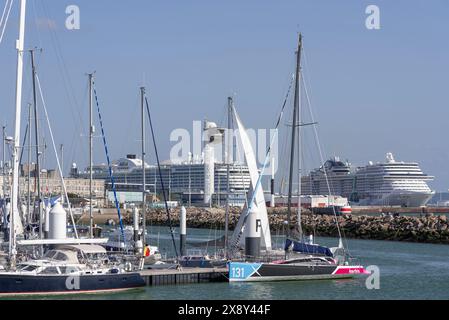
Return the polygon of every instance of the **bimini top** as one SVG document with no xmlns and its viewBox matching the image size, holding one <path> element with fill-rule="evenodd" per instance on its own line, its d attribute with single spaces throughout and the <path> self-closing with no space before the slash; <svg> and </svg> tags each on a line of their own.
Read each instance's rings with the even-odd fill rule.
<svg viewBox="0 0 449 320">
<path fill-rule="evenodd" d="M 98 245 L 81 244 L 79 245 L 64 245 L 57 248 L 61 249 L 79 251 L 83 253 L 90 254 L 102 253 L 106 253 L 106 249 L 102 246 Z"/>
</svg>

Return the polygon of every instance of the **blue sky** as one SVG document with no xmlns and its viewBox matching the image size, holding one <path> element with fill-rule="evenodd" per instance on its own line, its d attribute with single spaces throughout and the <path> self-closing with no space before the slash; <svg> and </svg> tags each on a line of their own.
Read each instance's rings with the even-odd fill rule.
<svg viewBox="0 0 449 320">
<path fill-rule="evenodd" d="M 398 160 L 418 161 L 425 172 L 437 177 L 431 187 L 442 191 L 449 188 L 448 96 L 449 52 L 449 2 L 444 0 L 420 1 L 206 1 L 94 1 L 74 0 L 68 1 L 28 0 L 26 46 L 44 48 L 37 58 L 40 77 L 46 98 L 57 142 L 65 145 L 66 171 L 72 161 L 84 167 L 87 162 L 87 72 L 96 71 L 96 82 L 112 159 L 128 153 L 139 153 L 139 88 L 143 83 L 148 88 L 161 156 L 167 158 L 170 150 L 169 133 L 176 128 L 191 129 L 193 120 L 209 119 L 223 122 L 227 95 L 235 94 L 236 106 L 247 127 L 272 128 L 293 70 L 297 31 L 302 31 L 307 64 L 305 69 L 321 140 L 326 156 L 338 155 L 357 165 L 383 160 L 386 152 L 393 152 Z M 10 134 L 12 130 L 16 56 L 14 42 L 17 35 L 17 3 L 15 3 L 0 51 L 0 122 L 7 122 Z M 381 30 L 365 29 L 365 9 L 370 3 L 380 7 Z M 65 27 L 66 5 L 79 5 L 81 17 L 81 29 L 69 31 Z M 96 138 L 95 162 L 105 162 L 101 140 Z M 25 81 L 24 106 L 31 99 L 30 76 Z M 48 166 L 52 165 L 52 154 L 48 150 Z M 312 167 L 319 163 L 311 161 L 307 166 Z M 24 71 L 29 73 L 29 61 Z"/>
</svg>

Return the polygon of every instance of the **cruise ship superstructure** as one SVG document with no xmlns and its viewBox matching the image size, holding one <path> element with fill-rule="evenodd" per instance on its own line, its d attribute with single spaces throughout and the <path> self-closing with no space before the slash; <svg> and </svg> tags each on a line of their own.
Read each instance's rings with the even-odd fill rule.
<svg viewBox="0 0 449 320">
<path fill-rule="evenodd" d="M 375 163 L 371 162 L 366 166 L 353 168 L 349 162 L 340 161 L 337 157 L 333 159 L 326 161 L 322 167 L 313 171 L 302 179 L 302 186 L 303 194 L 329 194 L 340 195 L 346 197 L 354 204 L 363 206 L 376 205 L 414 207 L 424 206 L 432 197 L 435 193 L 429 187 L 427 182 L 433 180 L 434 177 L 423 173 L 417 162 L 401 162 L 395 161 L 392 153 L 387 153 L 385 163 Z"/>
<path fill-rule="evenodd" d="M 204 203 L 206 197 L 205 193 L 206 189 L 207 174 L 206 167 L 203 160 L 199 158 L 183 163 L 171 163 L 167 162 L 161 164 L 161 175 L 164 185 L 169 194 L 181 194 L 183 199 L 186 203 L 199 204 Z M 113 161 L 112 166 L 114 174 L 115 185 L 118 192 L 131 194 L 140 192 L 142 183 L 142 161 L 134 155 L 127 155 L 127 157 Z M 230 174 L 229 178 L 230 192 L 230 201 L 232 205 L 242 206 L 245 202 L 246 194 L 250 186 L 248 167 L 246 165 L 235 162 L 230 165 Z M 213 186 L 210 192 L 214 203 L 219 204 L 224 204 L 225 200 L 227 184 L 227 167 L 225 163 L 215 162 L 213 168 L 213 178 L 211 182 Z M 161 192 L 162 187 L 157 166 L 145 163 L 146 173 L 147 190 L 151 193 L 157 194 Z M 93 178 L 106 181 L 106 189 L 110 192 L 111 188 L 107 164 L 93 165 Z M 88 174 L 88 168 L 82 172 L 73 172 L 77 168 L 72 168 L 71 176 L 78 176 L 82 178 L 87 178 Z"/>
</svg>

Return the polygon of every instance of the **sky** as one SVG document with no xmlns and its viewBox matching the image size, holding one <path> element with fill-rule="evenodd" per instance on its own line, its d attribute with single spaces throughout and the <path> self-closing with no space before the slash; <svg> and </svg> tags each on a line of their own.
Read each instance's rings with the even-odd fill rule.
<svg viewBox="0 0 449 320">
<path fill-rule="evenodd" d="M 192 131 L 192 121 L 208 119 L 224 124 L 228 96 L 233 94 L 238 112 L 247 128 L 273 128 L 294 68 L 298 32 L 302 32 L 304 44 L 303 70 L 325 158 L 336 155 L 360 167 L 370 161 L 383 161 L 387 152 L 393 152 L 397 161 L 418 161 L 423 171 L 436 177 L 430 184 L 433 190 L 446 191 L 449 187 L 448 97 L 449 53 L 449 0 L 417 1 L 355 1 L 294 1 L 234 0 L 222 1 L 200 0 L 182 1 L 28 0 L 25 48 L 42 48 L 36 53 L 37 67 L 57 145 L 64 144 L 64 168 L 66 173 L 73 161 L 83 168 L 88 162 L 87 131 L 88 124 L 87 73 L 95 71 L 95 81 L 111 158 L 116 159 L 131 153 L 140 153 L 140 124 L 139 87 L 144 85 L 147 89 L 161 159 L 167 159 L 174 142 L 169 141 L 170 133 L 178 127 Z M 9 136 L 13 134 L 16 55 L 15 46 L 18 21 L 18 0 L 15 0 L 0 49 L 0 122 L 6 123 Z M 32 101 L 29 55 L 26 55 L 22 128 L 26 125 L 28 103 Z M 78 5 L 80 14 L 80 30 L 68 30 L 65 26 L 67 5 Z M 364 24 L 368 16 L 365 12 L 367 5 L 378 5 L 380 12 L 380 29 L 368 30 Z M 107 162 L 97 123 L 97 136 L 94 141 L 94 159 L 96 163 Z M 48 167 L 55 166 L 44 118 L 39 119 L 48 149 L 45 160 Z M 319 165 L 317 157 L 311 157 L 307 165 L 310 169 Z M 305 129 L 304 139 L 314 136 Z M 154 153 L 149 151 L 150 162 L 154 162 Z"/>
</svg>

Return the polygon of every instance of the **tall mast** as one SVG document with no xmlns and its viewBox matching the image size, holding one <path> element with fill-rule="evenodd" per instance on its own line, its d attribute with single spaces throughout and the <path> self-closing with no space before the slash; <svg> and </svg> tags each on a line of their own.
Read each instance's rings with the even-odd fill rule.
<svg viewBox="0 0 449 320">
<path fill-rule="evenodd" d="M 36 81 L 36 72 L 34 54 L 34 50 L 30 50 L 31 57 L 32 73 L 33 98 L 35 125 L 36 160 L 35 175 L 35 179 L 36 183 L 35 184 L 37 191 L 38 206 L 39 228 L 39 238 L 42 239 L 43 237 L 43 217 L 41 205 L 41 197 L 40 174 L 40 159 L 39 142 L 38 129 L 39 131 L 38 122 L 37 102 Z M 41 253 L 43 253 L 43 247 L 41 247 Z"/>
<path fill-rule="evenodd" d="M 297 213 L 297 223 L 299 234 L 299 239 L 302 239 L 303 235 L 302 228 L 301 213 L 301 172 L 302 168 L 301 135 L 301 129 L 302 125 L 301 120 L 301 91 L 299 87 L 298 98 L 298 111 L 297 115 L 298 137 L 298 190 Z M 298 75 L 298 82 L 301 83 L 301 72 Z"/>
<path fill-rule="evenodd" d="M 146 186 L 146 179 L 145 156 L 146 155 L 145 148 L 145 108 L 144 104 L 145 100 L 145 87 L 140 87 L 141 97 L 141 143 L 142 177 L 142 229 L 143 235 L 142 240 L 143 248 L 145 248 L 146 244 Z"/>
<path fill-rule="evenodd" d="M 30 171 L 31 165 L 31 109 L 32 105 L 30 103 L 28 106 L 28 158 L 27 187 L 27 223 L 32 223 L 31 216 L 31 169 Z"/>
<path fill-rule="evenodd" d="M 2 146 L 2 154 L 3 160 L 2 158 L 3 164 L 2 168 L 3 180 L 3 196 L 5 199 L 6 195 L 6 153 L 5 155 L 6 148 L 6 127 L 5 124 L 2 128 L 3 143 Z"/>
<path fill-rule="evenodd" d="M 295 91 L 294 102 L 292 130 L 292 136 L 290 158 L 289 183 L 288 198 L 288 207 L 287 216 L 288 226 L 287 235 L 290 236 L 291 217 L 292 197 L 293 178 L 294 164 L 295 147 L 296 133 L 298 123 L 296 123 L 299 106 L 299 92 L 300 88 L 299 86 L 300 66 L 300 62 L 302 43 L 302 37 L 300 33 L 299 36 L 298 41 L 297 58 L 295 78 Z"/>
<path fill-rule="evenodd" d="M 16 263 L 16 238 L 14 222 L 16 214 L 19 214 L 18 207 L 19 161 L 20 135 L 21 127 L 21 113 L 22 93 L 23 71 L 23 55 L 25 31 L 26 5 L 26 0 L 21 0 L 20 3 L 19 26 L 19 38 L 16 43 L 17 54 L 16 87 L 15 131 L 14 136 L 13 161 L 13 177 L 12 198 L 10 218 L 10 229 L 9 250 L 10 264 L 12 269 L 15 269 Z"/>
<path fill-rule="evenodd" d="M 92 110 L 93 106 L 93 73 L 88 74 L 89 82 L 89 184 L 90 196 L 89 200 L 90 202 L 89 206 L 90 228 L 90 237 L 93 238 L 93 212 L 92 208 L 93 204 L 93 192 L 92 188 L 93 172 L 93 135 L 94 131 L 93 120 L 93 114 Z"/>
<path fill-rule="evenodd" d="M 63 179 L 64 165 L 64 145 L 62 144 L 60 145 L 61 157 L 61 179 Z M 61 190 L 61 203 L 63 203 L 65 202 L 64 195 L 64 191 L 62 187 Z"/>
<path fill-rule="evenodd" d="M 230 182 L 230 175 L 230 164 L 232 160 L 231 154 L 231 150 L 230 146 L 232 143 L 233 135 L 231 135 L 232 122 L 232 118 L 233 98 L 228 96 L 228 124 L 226 150 L 226 157 L 227 175 L 226 182 L 227 180 L 226 195 L 226 201 L 225 224 L 225 258 L 228 258 L 228 242 L 229 220 L 230 209 L 229 204 Z"/>
<path fill-rule="evenodd" d="M 2 128 L 2 135 L 3 139 L 2 150 L 2 154 L 3 160 L 2 158 L 3 164 L 2 168 L 3 180 L 3 198 L 6 199 L 7 188 L 6 167 L 6 153 L 5 155 L 6 147 L 6 126 L 5 124 Z M 9 240 L 7 237 L 8 235 L 6 231 L 8 226 L 7 225 L 7 217 L 3 214 L 2 221 L 2 227 L 4 234 L 4 240 L 5 242 Z M 5 205 L 6 207 L 6 202 Z"/>
</svg>

